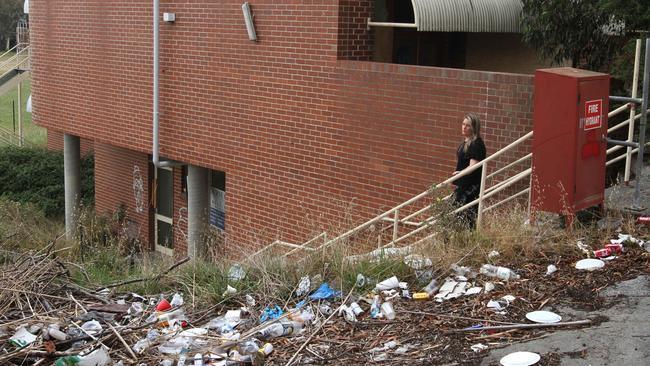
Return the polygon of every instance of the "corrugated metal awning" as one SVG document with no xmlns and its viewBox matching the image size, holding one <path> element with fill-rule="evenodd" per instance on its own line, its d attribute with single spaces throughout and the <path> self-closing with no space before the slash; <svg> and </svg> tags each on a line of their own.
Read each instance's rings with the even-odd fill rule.
<svg viewBox="0 0 650 366">
<path fill-rule="evenodd" d="M 418 31 L 457 32 L 488 32 L 521 33 L 521 28 L 520 22 L 522 10 L 522 4 L 520 0 L 412 0 L 415 19 L 415 25 Z"/>
<path fill-rule="evenodd" d="M 452 32 L 485 32 L 508 33 L 521 33 L 520 21 L 523 7 L 521 0 L 412 0 L 414 15 L 414 23 L 375 22 L 368 18 L 368 26 L 415 28 L 419 31 Z"/>
</svg>

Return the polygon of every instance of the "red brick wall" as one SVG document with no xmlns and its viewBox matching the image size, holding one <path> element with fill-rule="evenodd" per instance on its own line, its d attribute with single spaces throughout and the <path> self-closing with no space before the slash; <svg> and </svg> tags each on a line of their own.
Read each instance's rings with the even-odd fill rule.
<svg viewBox="0 0 650 366">
<path fill-rule="evenodd" d="M 59 151 L 63 151 L 64 146 L 63 137 L 63 133 L 56 131 L 52 129 L 47 129 L 47 149 L 52 150 Z M 85 138 L 80 138 L 80 153 L 82 157 L 86 156 L 88 154 L 93 152 L 93 141 Z"/>
<path fill-rule="evenodd" d="M 149 241 L 150 201 L 148 156 L 146 154 L 102 143 L 95 143 L 95 207 L 97 215 L 112 215 L 121 204 L 125 207 L 127 217 L 135 223 L 141 241 L 149 248 Z M 142 200 L 136 200 L 137 195 Z"/>
<path fill-rule="evenodd" d="M 483 117 L 486 143 L 490 154 L 531 129 L 532 76 L 350 61 L 371 53 L 360 25 L 368 2 L 346 2 L 265 0 L 252 4 L 259 42 L 248 41 L 239 2 L 164 2 L 161 10 L 176 12 L 176 24 L 161 24 L 161 153 L 164 157 L 227 172 L 227 237 L 231 247 L 254 249 L 277 238 L 299 243 L 322 229 L 340 224 L 346 214 L 340 209 L 352 206 L 353 220 L 357 222 L 410 198 L 453 171 L 455 150 L 460 140 L 460 122 L 465 111 L 475 111 Z M 31 13 L 34 120 L 41 125 L 95 140 L 97 144 L 112 145 L 140 152 L 140 163 L 151 150 L 151 34 L 149 1 L 93 1 L 33 0 Z M 105 208 L 131 196 L 132 186 L 104 182 L 97 190 Z M 123 169 L 113 176 L 131 183 L 132 170 L 104 165 L 97 169 Z M 351 26 L 341 30 L 341 19 L 356 18 Z"/>
<path fill-rule="evenodd" d="M 365 0 L 361 1 L 347 0 L 340 0 L 339 5 L 338 42 L 338 55 L 339 59 L 368 61 L 372 59 L 372 51 L 373 39 L 371 33 L 368 29 L 367 24 L 368 18 L 372 18 L 373 1 Z"/>
</svg>

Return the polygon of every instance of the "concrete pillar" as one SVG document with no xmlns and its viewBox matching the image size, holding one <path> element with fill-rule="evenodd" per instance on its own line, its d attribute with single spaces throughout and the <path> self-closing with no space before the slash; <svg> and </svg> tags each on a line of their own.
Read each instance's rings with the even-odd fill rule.
<svg viewBox="0 0 650 366">
<path fill-rule="evenodd" d="M 72 240 L 75 236 L 79 217 L 78 212 L 80 196 L 80 137 L 67 134 L 64 134 L 64 177 L 65 199 L 65 216 L 66 238 Z"/>
<path fill-rule="evenodd" d="M 188 256 L 194 259 L 205 254 L 205 241 L 203 237 L 203 231 L 206 226 L 209 203 L 208 176 L 208 169 L 192 165 L 188 165 L 187 185 L 188 197 L 188 243 L 187 241 Z"/>
</svg>

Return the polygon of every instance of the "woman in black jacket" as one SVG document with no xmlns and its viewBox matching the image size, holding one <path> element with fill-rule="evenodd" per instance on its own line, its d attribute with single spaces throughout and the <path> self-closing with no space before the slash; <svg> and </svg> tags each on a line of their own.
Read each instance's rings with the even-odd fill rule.
<svg viewBox="0 0 650 366">
<path fill-rule="evenodd" d="M 476 114 L 468 113 L 463 120 L 461 130 L 464 139 L 458 148 L 457 153 L 457 161 L 456 170 L 453 174 L 454 176 L 464 169 L 478 163 L 486 157 L 486 147 L 480 135 L 480 119 Z M 452 183 L 456 186 L 454 194 L 454 204 L 458 207 L 462 206 L 478 198 L 480 189 L 480 183 L 482 167 Z M 470 228 L 474 229 L 478 210 L 477 203 L 459 214 L 459 218 Z"/>
</svg>

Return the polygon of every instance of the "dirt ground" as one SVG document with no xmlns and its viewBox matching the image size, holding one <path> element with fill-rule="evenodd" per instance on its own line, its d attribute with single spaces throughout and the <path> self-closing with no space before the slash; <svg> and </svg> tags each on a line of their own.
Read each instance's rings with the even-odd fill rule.
<svg viewBox="0 0 650 366">
<path fill-rule="evenodd" d="M 627 253 L 607 263 L 603 269 L 592 272 L 580 271 L 574 268 L 575 261 L 581 258 L 541 257 L 530 263 L 516 263 L 512 266 L 521 274 L 522 280 L 498 283 L 493 291 L 472 296 L 466 296 L 441 303 L 433 302 L 398 301 L 394 303 L 397 318 L 392 321 L 372 319 L 364 313 L 357 323 L 350 324 L 336 317 L 322 329 L 296 357 L 292 364 L 335 365 L 387 364 L 394 365 L 498 365 L 500 358 L 509 353 L 524 350 L 539 353 L 541 358 L 539 365 L 646 365 L 650 342 L 647 318 L 650 314 L 650 305 L 648 281 L 650 272 L 650 253 L 638 250 Z M 500 325 L 495 322 L 530 323 L 525 317 L 525 313 L 540 309 L 553 311 L 562 316 L 562 322 L 590 319 L 590 325 L 554 328 L 494 331 L 454 332 L 452 330 L 481 325 Z M 268 361 L 273 365 L 284 365 L 305 341 L 311 332 L 302 336 L 274 341 L 276 351 Z M 514 295 L 517 299 L 506 308 L 506 314 L 498 314 L 486 307 L 486 302 L 504 295 Z M 370 352 L 374 348 L 381 347 L 392 340 L 396 346 L 385 351 Z M 552 263 L 558 267 L 558 271 L 550 276 L 545 276 L 547 265 Z M 475 352 L 469 347 L 478 343 L 487 344 L 488 350 Z M 475 280 L 479 286 L 487 279 L 480 276 Z"/>
</svg>

